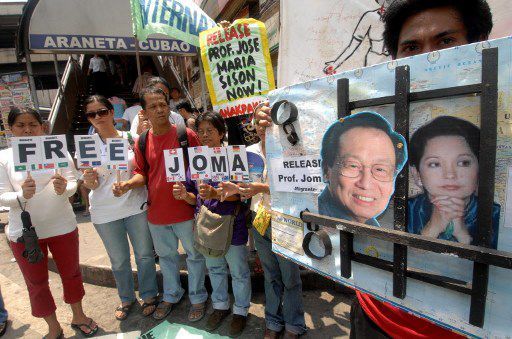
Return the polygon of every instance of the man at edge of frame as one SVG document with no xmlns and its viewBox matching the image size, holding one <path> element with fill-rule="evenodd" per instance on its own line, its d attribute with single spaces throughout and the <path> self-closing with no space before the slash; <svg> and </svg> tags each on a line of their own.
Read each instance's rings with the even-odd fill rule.
<svg viewBox="0 0 512 339">
<path fill-rule="evenodd" d="M 480 41 L 487 40 L 492 29 L 492 15 L 486 0 L 395 0 L 388 7 L 383 18 L 385 28 L 383 36 L 385 45 L 393 59 L 411 56 Z M 357 291 L 351 311 L 351 329 L 350 338 L 432 338 L 436 337 L 449 338 L 463 338 L 459 334 L 443 328 L 427 320 L 408 313 L 388 303 L 380 301 L 367 294 Z M 255 113 L 255 125 L 259 128 L 265 128 L 271 125 L 270 110 L 268 103 Z"/>
</svg>

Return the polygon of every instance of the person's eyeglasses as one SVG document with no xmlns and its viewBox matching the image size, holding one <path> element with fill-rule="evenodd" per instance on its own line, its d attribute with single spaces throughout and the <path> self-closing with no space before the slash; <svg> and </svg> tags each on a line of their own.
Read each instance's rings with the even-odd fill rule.
<svg viewBox="0 0 512 339">
<path fill-rule="evenodd" d="M 96 110 L 98 111 L 86 112 L 85 114 L 87 118 L 93 119 L 97 116 L 102 117 L 106 116 L 109 114 L 109 110 L 106 108 L 102 108 L 104 109 Z"/>
<path fill-rule="evenodd" d="M 370 167 L 373 178 L 379 181 L 384 182 L 389 182 L 393 180 L 395 173 L 395 167 L 390 165 L 380 164 L 376 164 L 369 166 L 365 166 L 360 163 L 356 161 L 341 161 L 336 164 L 339 170 L 339 175 L 341 175 L 350 178 L 356 178 L 360 176 L 363 171 L 365 167 Z"/>
</svg>

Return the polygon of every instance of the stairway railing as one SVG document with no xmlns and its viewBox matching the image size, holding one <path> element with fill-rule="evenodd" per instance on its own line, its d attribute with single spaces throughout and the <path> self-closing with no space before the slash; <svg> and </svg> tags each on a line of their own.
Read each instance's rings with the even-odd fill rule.
<svg viewBox="0 0 512 339">
<path fill-rule="evenodd" d="M 72 55 L 69 58 L 61 79 L 61 85 L 59 88 L 51 109 L 48 120 L 50 134 L 65 134 L 70 127 L 76 110 L 79 94 L 85 93 L 86 81 L 86 77 L 83 71 L 83 67 L 85 56 L 81 54 L 77 61 Z"/>
</svg>

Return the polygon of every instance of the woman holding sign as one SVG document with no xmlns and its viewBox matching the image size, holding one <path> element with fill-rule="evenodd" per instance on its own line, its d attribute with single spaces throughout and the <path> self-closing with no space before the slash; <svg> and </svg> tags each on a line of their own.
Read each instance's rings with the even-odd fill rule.
<svg viewBox="0 0 512 339">
<path fill-rule="evenodd" d="M 49 287 L 48 268 L 48 251 L 49 249 L 56 264 L 63 284 L 64 301 L 70 305 L 73 315 L 71 326 L 80 331 L 86 336 L 93 336 L 98 330 L 97 324 L 85 315 L 82 308 L 82 300 L 85 293 L 79 268 L 78 233 L 76 219 L 68 198 L 76 192 L 76 179 L 73 167 L 61 168 L 62 173 L 56 173 L 54 169 L 18 172 L 14 165 L 14 153 L 21 151 L 8 148 L 0 152 L 0 205 L 10 207 L 8 237 L 12 251 L 27 284 L 33 317 L 44 318 L 50 328 L 46 338 L 63 338 L 63 331 L 55 313 L 56 306 Z M 35 137 L 44 135 L 41 115 L 32 108 L 14 108 L 9 113 L 8 122 L 14 137 Z M 27 235 L 31 232 L 23 223 L 21 215 L 23 211 L 29 212 L 37 238 L 32 233 L 30 239 Z M 31 251 L 36 254 L 39 250 L 41 255 L 31 257 Z M 73 164 L 72 160 L 68 154 L 68 164 Z"/>
<path fill-rule="evenodd" d="M 213 291 L 211 296 L 214 311 L 207 320 L 206 329 L 212 331 L 219 327 L 224 319 L 229 315 L 230 304 L 228 293 L 228 265 L 232 278 L 232 288 L 235 301 L 233 307 L 233 316 L 230 326 L 230 336 L 237 336 L 241 334 L 245 327 L 251 299 L 251 282 L 248 261 L 248 252 L 246 244 L 248 240 L 248 230 L 246 226 L 246 214 L 247 208 L 240 201 L 239 196 L 232 196 L 225 200 L 221 198 L 218 182 L 202 183 L 198 181 L 197 185 L 191 181 L 187 181 L 186 187 L 180 182 L 174 185 L 173 192 L 175 198 L 196 206 L 196 222 L 195 247 L 205 256 Z M 224 119 L 217 113 L 207 112 L 200 115 L 196 120 L 196 125 L 200 142 L 203 146 L 214 147 L 221 147 L 226 133 Z M 215 236 L 202 238 L 203 243 L 198 243 L 198 237 L 197 230 L 207 226 L 200 223 L 205 215 L 212 215 L 219 219 L 226 216 L 230 216 L 222 226 L 216 229 L 222 232 L 221 227 L 230 233 L 223 236 L 224 243 L 213 244 Z M 213 250 L 220 247 L 227 250 L 217 251 Z"/>
<path fill-rule="evenodd" d="M 133 248 L 138 272 L 139 292 L 140 298 L 144 301 L 142 305 L 144 315 L 149 317 L 154 311 L 157 304 L 156 296 L 158 292 L 156 280 L 156 273 L 153 252 L 153 245 L 147 222 L 146 210 L 141 208 L 147 200 L 147 192 L 145 187 L 136 188 L 121 197 L 115 197 L 112 191 L 113 184 L 120 181 L 129 179 L 134 155 L 133 150 L 129 146 L 128 155 L 128 171 L 109 170 L 104 166 L 83 169 L 83 175 L 84 185 L 91 190 L 89 195 L 91 219 L 104 244 L 110 259 L 121 304 L 115 311 L 115 319 L 122 320 L 127 318 L 130 311 L 136 301 L 130 256 L 129 239 Z M 87 117 L 95 129 L 101 141 L 99 146 L 102 164 L 108 163 L 106 140 L 112 138 L 123 138 L 131 141 L 131 137 L 128 133 L 117 131 L 114 124 L 114 111 L 111 103 L 104 96 L 94 95 L 86 99 L 85 104 Z"/>
</svg>

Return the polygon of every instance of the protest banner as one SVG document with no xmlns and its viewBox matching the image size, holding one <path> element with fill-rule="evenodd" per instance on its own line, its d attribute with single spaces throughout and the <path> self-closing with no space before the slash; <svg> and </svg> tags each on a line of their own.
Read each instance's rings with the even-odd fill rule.
<svg viewBox="0 0 512 339">
<path fill-rule="evenodd" d="M 263 23 L 254 19 L 237 19 L 228 28 L 217 27 L 201 32 L 200 37 L 200 49 L 208 88 L 213 107 L 225 118 L 253 113 L 255 107 L 264 99 L 266 94 L 275 87 L 272 65 L 269 50 L 266 30 Z"/>
<path fill-rule="evenodd" d="M 164 150 L 164 158 L 166 174 L 166 178 L 167 182 L 174 182 L 185 181 L 186 179 L 183 150 L 182 148 L 172 149 Z"/>
<path fill-rule="evenodd" d="M 205 180 L 211 178 L 210 157 L 210 152 L 208 146 L 198 146 L 196 147 L 189 147 L 188 150 L 190 167 L 191 177 L 192 180 Z"/>
<path fill-rule="evenodd" d="M 76 152 L 75 154 L 77 161 L 77 168 L 88 168 L 101 166 L 102 162 L 101 155 L 100 141 L 99 137 L 96 133 L 95 135 L 76 135 L 74 136 Z"/>
<path fill-rule="evenodd" d="M 107 141 L 107 162 L 106 160 L 107 169 L 116 170 L 128 170 L 128 140 L 123 138 L 108 138 Z"/>
<path fill-rule="evenodd" d="M 211 170 L 211 179 L 218 182 L 229 181 L 229 170 L 227 152 L 225 147 L 214 147 L 210 148 Z"/>
<path fill-rule="evenodd" d="M 274 224 L 279 233 L 290 236 L 273 238 L 273 251 L 329 278 L 469 337 L 507 337 L 510 332 L 512 261 L 512 227 L 508 227 L 511 193 L 512 133 L 509 114 L 512 107 L 512 54 L 512 36 L 453 48 L 348 71 L 274 90 L 269 97 L 271 107 L 284 100 L 298 108 L 297 120 L 292 123 L 300 141 L 292 146 L 282 125 L 274 125 L 267 131 L 266 150 Z M 301 234 L 298 220 L 302 220 L 302 240 L 297 240 L 292 235 Z M 455 213 L 456 206 L 462 206 L 462 212 Z M 485 253 L 485 259 L 475 253 Z M 307 174 L 313 167 L 314 175 Z M 302 241 L 302 250 L 296 246 Z"/>
<path fill-rule="evenodd" d="M 42 157 L 44 169 L 54 169 L 70 167 L 67 156 L 68 155 L 67 144 L 65 135 L 53 135 L 49 136 L 42 136 L 41 139 L 43 147 Z"/>
<path fill-rule="evenodd" d="M 195 46 L 199 46 L 199 33 L 216 25 L 214 20 L 209 17 L 200 7 L 190 0 L 171 0 L 167 1 L 153 0 L 130 0 L 134 35 L 140 40 L 145 41 L 149 35 L 156 33 L 161 33 L 188 43 Z"/>
<path fill-rule="evenodd" d="M 231 181 L 248 182 L 250 178 L 249 175 L 249 168 L 247 154 L 246 149 L 244 145 L 233 145 L 231 146 L 227 146 L 227 152 L 229 164 L 230 178 Z"/>
<path fill-rule="evenodd" d="M 42 154 L 41 141 L 40 137 L 12 137 L 11 141 L 13 153 L 13 157 L 14 167 L 15 171 L 19 172 L 43 169 L 43 158 Z"/>
</svg>

